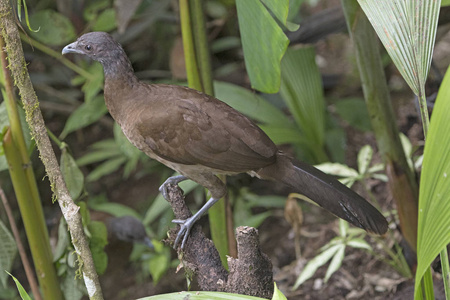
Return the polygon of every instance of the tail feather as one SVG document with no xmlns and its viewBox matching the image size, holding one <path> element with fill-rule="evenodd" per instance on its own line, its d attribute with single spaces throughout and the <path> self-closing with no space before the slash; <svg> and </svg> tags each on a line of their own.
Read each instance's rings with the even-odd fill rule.
<svg viewBox="0 0 450 300">
<path fill-rule="evenodd" d="M 299 193 L 304 195 L 328 211 L 358 227 L 362 228 L 369 232 L 381 235 L 385 233 L 388 228 L 388 224 L 383 215 L 366 200 L 334 178 L 307 164 L 302 162 L 293 162 L 283 156 L 279 156 L 278 162 L 274 165 L 266 168 L 257 173 L 263 178 L 279 181 L 293 188 Z"/>
</svg>

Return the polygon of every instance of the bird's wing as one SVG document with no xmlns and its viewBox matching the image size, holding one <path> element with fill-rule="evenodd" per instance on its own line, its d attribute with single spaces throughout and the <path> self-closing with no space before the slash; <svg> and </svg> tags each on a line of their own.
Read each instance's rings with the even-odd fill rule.
<svg viewBox="0 0 450 300">
<path fill-rule="evenodd" d="M 277 148 L 264 132 L 246 117 L 224 103 L 214 98 L 190 89 L 179 87 L 175 93 L 173 85 L 169 91 L 152 94 L 152 115 L 140 114 L 136 124 L 139 133 L 144 139 L 145 143 L 153 153 L 166 160 L 175 163 L 189 165 L 201 165 L 215 169 L 231 172 L 245 172 L 258 169 L 271 164 L 275 163 Z"/>
</svg>

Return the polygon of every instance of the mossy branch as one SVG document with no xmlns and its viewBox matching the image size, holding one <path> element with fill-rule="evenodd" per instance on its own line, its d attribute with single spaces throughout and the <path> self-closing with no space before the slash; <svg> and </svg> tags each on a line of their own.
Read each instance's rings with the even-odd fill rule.
<svg viewBox="0 0 450 300">
<path fill-rule="evenodd" d="M 65 219 L 69 227 L 73 244 L 77 253 L 82 260 L 82 270 L 85 283 L 90 299 L 103 299 L 103 297 L 100 285 L 86 237 L 84 233 L 79 208 L 70 196 L 65 183 L 49 138 L 46 129 L 35 91 L 34 90 L 27 69 L 19 33 L 9 1 L 5 0 L 0 0 L 0 24 L 1 34 L 4 38 L 9 62 L 9 67 L 15 84 L 18 88 L 26 114 L 26 120 L 30 127 L 31 133 L 34 138 L 51 185 L 53 192 L 57 199 Z"/>
</svg>

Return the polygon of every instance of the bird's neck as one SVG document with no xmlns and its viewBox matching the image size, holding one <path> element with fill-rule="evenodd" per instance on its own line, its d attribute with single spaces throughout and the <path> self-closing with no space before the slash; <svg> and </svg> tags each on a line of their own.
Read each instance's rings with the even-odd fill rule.
<svg viewBox="0 0 450 300">
<path fill-rule="evenodd" d="M 128 59 L 124 53 L 123 55 L 119 55 L 110 61 L 101 61 L 104 69 L 105 79 L 104 94 L 107 107 L 114 119 L 120 124 L 122 117 L 121 118 L 122 112 L 126 110 L 124 108 L 130 104 L 129 101 L 132 101 L 133 97 L 131 97 L 135 88 L 139 82 Z"/>
</svg>

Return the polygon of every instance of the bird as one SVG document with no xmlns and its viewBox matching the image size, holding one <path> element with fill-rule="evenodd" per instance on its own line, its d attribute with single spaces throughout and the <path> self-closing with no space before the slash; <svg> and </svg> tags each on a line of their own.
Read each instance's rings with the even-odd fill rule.
<svg viewBox="0 0 450 300">
<path fill-rule="evenodd" d="M 112 117 L 120 126 L 124 134 L 132 144 L 147 155 L 181 174 L 167 179 L 159 189 L 163 196 L 168 199 L 167 186 L 191 179 L 209 190 L 211 197 L 193 216 L 184 220 L 176 219 L 172 221 L 180 227 L 173 246 L 176 250 L 180 243 L 183 251 L 192 227 L 217 201 L 226 195 L 226 185 L 216 175 L 232 175 L 246 173 L 264 180 L 270 180 L 284 184 L 313 201 L 333 214 L 373 234 L 382 235 L 388 230 L 388 222 L 381 213 L 362 197 L 332 177 L 304 162 L 295 160 L 279 149 L 274 143 L 252 120 L 223 102 L 202 92 L 184 86 L 161 84 L 151 84 L 140 81 L 134 73 L 131 63 L 122 47 L 110 34 L 103 32 L 90 32 L 82 35 L 74 42 L 69 44 L 62 49 L 62 54 L 74 53 L 83 55 L 102 64 L 104 72 L 104 96 L 106 105 Z"/>
</svg>

